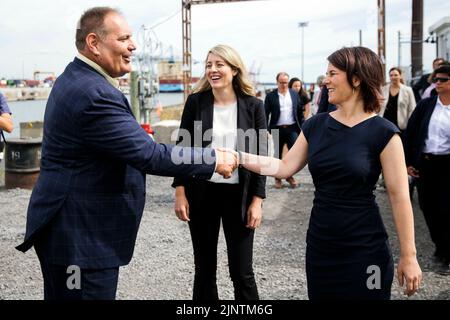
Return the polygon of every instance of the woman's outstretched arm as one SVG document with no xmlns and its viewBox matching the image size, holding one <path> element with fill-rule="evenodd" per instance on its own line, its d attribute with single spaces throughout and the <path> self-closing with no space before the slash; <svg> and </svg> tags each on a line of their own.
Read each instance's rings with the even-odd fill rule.
<svg viewBox="0 0 450 320">
<path fill-rule="evenodd" d="M 307 164 L 308 152 L 308 143 L 302 131 L 294 144 L 294 145 L 282 160 L 276 158 L 263 156 L 259 156 L 252 154 L 241 152 L 239 158 L 240 164 L 247 169 L 262 175 L 271 176 L 282 179 L 284 179 L 292 176 L 303 168 Z"/>
<path fill-rule="evenodd" d="M 419 288 L 422 276 L 421 270 L 417 261 L 414 232 L 414 228 L 413 213 L 409 195 L 409 191 L 407 173 L 402 144 L 400 137 L 395 134 L 388 143 L 382 152 L 380 158 L 383 170 L 383 174 L 391 205 L 398 236 L 400 247 L 400 258 L 397 269 L 397 275 L 400 286 L 405 286 L 405 294 L 410 295 L 414 294 Z"/>
</svg>

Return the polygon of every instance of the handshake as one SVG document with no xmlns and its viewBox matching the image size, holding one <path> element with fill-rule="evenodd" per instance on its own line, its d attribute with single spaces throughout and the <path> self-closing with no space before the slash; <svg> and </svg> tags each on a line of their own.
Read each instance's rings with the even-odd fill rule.
<svg viewBox="0 0 450 320">
<path fill-rule="evenodd" d="M 231 149 L 220 148 L 215 149 L 216 155 L 216 169 L 215 171 L 219 174 L 223 176 L 223 178 L 227 179 L 231 177 L 234 170 L 238 167 L 239 163 L 239 154 L 235 151 Z"/>
</svg>

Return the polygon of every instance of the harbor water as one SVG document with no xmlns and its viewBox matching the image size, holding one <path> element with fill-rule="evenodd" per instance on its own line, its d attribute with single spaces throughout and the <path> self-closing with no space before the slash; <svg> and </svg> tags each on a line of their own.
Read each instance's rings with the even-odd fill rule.
<svg viewBox="0 0 450 320">
<path fill-rule="evenodd" d="M 6 139 L 11 138 L 16 138 L 20 137 L 20 123 L 27 122 L 39 121 L 43 121 L 47 100 L 27 100 L 23 101 L 17 101 L 7 102 L 10 108 L 12 113 L 14 128 L 13 132 L 10 134 L 5 133 Z M 157 99 L 163 107 L 180 104 L 184 103 L 183 102 L 183 92 L 179 93 L 158 93 Z"/>
</svg>

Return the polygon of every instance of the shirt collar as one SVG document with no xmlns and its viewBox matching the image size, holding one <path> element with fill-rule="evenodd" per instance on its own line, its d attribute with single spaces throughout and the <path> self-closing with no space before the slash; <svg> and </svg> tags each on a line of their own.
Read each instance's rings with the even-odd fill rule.
<svg viewBox="0 0 450 320">
<path fill-rule="evenodd" d="M 81 60 L 93 68 L 98 72 L 114 87 L 118 89 L 119 89 L 119 80 L 110 76 L 101 66 L 96 63 L 80 53 L 76 57 Z"/>
<path fill-rule="evenodd" d="M 450 107 L 450 105 L 444 105 L 442 101 L 441 101 L 439 96 L 438 95 L 437 104 L 435 105 L 443 107 Z"/>
<path fill-rule="evenodd" d="M 281 96 L 285 97 L 290 93 L 289 90 L 288 88 L 288 92 L 287 90 L 285 94 L 282 94 L 277 88 L 278 95 Z"/>
</svg>

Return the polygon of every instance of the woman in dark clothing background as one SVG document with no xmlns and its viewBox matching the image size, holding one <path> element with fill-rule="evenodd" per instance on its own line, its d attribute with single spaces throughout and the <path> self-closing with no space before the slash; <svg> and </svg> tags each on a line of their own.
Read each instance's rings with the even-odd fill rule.
<svg viewBox="0 0 450 320">
<path fill-rule="evenodd" d="M 303 89 L 303 84 L 301 80 L 298 78 L 294 77 L 292 78 L 291 78 L 288 84 L 288 88 L 289 88 L 293 89 L 299 93 L 300 100 L 304 111 L 303 112 L 303 117 L 299 117 L 300 120 L 301 118 L 305 120 L 309 118 L 311 114 L 311 106 L 310 104 L 311 100 L 308 94 L 304 88 Z"/>
</svg>

